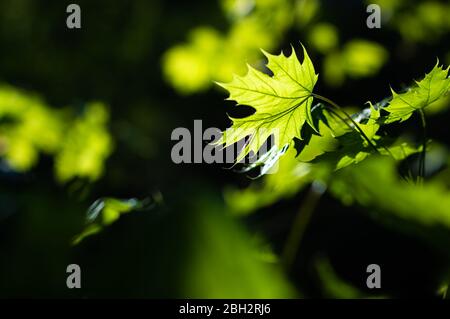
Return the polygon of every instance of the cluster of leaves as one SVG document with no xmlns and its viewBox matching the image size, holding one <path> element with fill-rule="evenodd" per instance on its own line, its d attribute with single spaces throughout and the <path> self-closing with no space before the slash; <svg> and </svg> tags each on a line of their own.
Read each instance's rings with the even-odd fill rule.
<svg viewBox="0 0 450 319">
<path fill-rule="evenodd" d="M 66 182 L 74 178 L 83 178 L 93 181 L 98 179 L 102 175 L 104 162 L 112 151 L 113 143 L 107 128 L 109 114 L 106 107 L 102 103 L 96 102 L 87 104 L 80 115 L 76 115 L 69 109 L 63 109 L 57 110 L 48 106 L 42 99 L 11 87 L 3 86 L 0 90 L 0 155 L 4 160 L 7 169 L 22 172 L 27 171 L 37 164 L 41 153 L 54 157 L 56 178 L 61 182 Z"/>
<path fill-rule="evenodd" d="M 400 93 L 392 90 L 392 96 L 376 104 L 370 104 L 360 112 L 350 115 L 334 102 L 313 92 L 317 77 L 312 62 L 303 47 L 303 63 L 299 62 L 293 48 L 290 57 L 283 54 L 276 56 L 265 53 L 271 75 L 259 71 L 249 66 L 246 76 L 235 76 L 232 82 L 219 84 L 230 92 L 229 99 L 243 105 L 251 106 L 254 110 L 253 115 L 232 120 L 231 130 L 226 130 L 218 143 L 228 147 L 241 140 L 246 141 L 237 160 L 242 160 L 247 156 L 255 156 L 270 134 L 282 134 L 275 141 L 280 156 L 275 158 L 261 156 L 262 160 L 250 165 L 252 169 L 260 165 L 260 176 L 269 171 L 261 183 L 253 183 L 246 189 L 229 188 L 225 190 L 225 198 L 230 208 L 237 214 L 248 214 L 262 207 L 271 205 L 283 198 L 291 197 L 310 184 L 312 193 L 322 194 L 326 190 L 345 205 L 360 205 L 381 221 L 404 220 L 428 229 L 436 226 L 450 229 L 450 194 L 444 183 L 438 179 L 424 183 L 425 167 L 425 153 L 436 145 L 429 146 L 424 135 L 422 145 L 416 145 L 404 137 L 392 138 L 384 134 L 382 128 L 395 122 L 405 122 L 415 113 L 419 113 L 425 130 L 425 109 L 445 106 L 450 88 L 449 68 L 445 69 L 437 63 L 425 77 L 407 90 Z M 318 270 L 324 284 L 324 290 L 334 297 L 360 297 L 365 295 L 334 276 L 328 265 L 318 264 Z M 414 183 L 411 169 L 400 177 L 397 172 L 397 163 L 416 153 L 420 153 L 419 183 Z"/>
<path fill-rule="evenodd" d="M 223 144 L 227 147 L 243 139 L 248 139 L 237 160 L 241 160 L 252 151 L 256 154 L 271 134 L 278 134 L 277 143 L 280 150 L 294 143 L 294 139 L 299 139 L 301 144 L 300 157 L 304 151 L 314 158 L 326 152 L 329 157 L 336 159 L 336 168 L 339 169 L 362 160 L 373 152 L 390 155 L 398 160 L 410 155 L 415 149 L 405 144 L 386 146 L 386 141 L 377 134 L 381 126 L 397 121 L 403 121 L 409 118 L 415 111 L 419 111 L 442 98 L 446 95 L 450 86 L 450 81 L 447 76 L 448 72 L 437 65 L 417 85 L 406 92 L 399 94 L 393 91 L 393 98 L 383 108 L 380 104 L 372 105 L 360 112 L 351 116 L 329 99 L 313 93 L 313 89 L 318 77 L 314 70 L 314 67 L 305 49 L 303 63 L 299 62 L 294 49 L 288 58 L 282 53 L 277 56 L 265 53 L 272 76 L 257 70 L 250 66 L 246 76 L 235 76 L 232 82 L 220 85 L 230 92 L 229 100 L 234 100 L 239 104 L 254 107 L 255 113 L 245 118 L 231 118 L 233 124 L 230 130 L 225 131 L 218 144 Z M 333 143 L 339 144 L 335 151 L 327 152 Z M 321 101 L 326 104 L 319 103 L 313 110 L 313 98 Z M 306 137 L 301 133 L 309 130 L 310 134 Z M 306 122 L 309 127 L 304 127 Z"/>
<path fill-rule="evenodd" d="M 239 119 L 232 118 L 231 135 L 225 131 L 219 143 L 229 146 L 243 139 L 247 141 L 238 159 L 257 152 L 270 132 L 282 132 L 277 145 L 278 149 L 289 148 L 260 186 L 255 184 L 242 191 L 231 189 L 226 190 L 226 199 L 238 213 L 247 213 L 263 206 L 269 205 L 283 197 L 291 196 L 313 181 L 319 181 L 328 186 L 332 194 L 347 204 L 357 202 L 362 205 L 378 206 L 383 210 L 427 224 L 437 222 L 449 227 L 448 218 L 449 214 L 448 191 L 437 185 L 428 184 L 421 186 L 411 183 L 405 188 L 396 178 L 394 162 L 404 159 L 413 154 L 426 151 L 424 144 L 418 146 L 409 142 L 404 138 L 395 139 L 381 135 L 381 127 L 409 119 L 414 112 L 419 112 L 445 98 L 450 88 L 448 69 L 444 69 L 437 64 L 424 78 L 405 92 L 399 93 L 392 90 L 392 98 L 375 104 L 369 103 L 368 107 L 357 113 L 350 115 L 332 101 L 312 92 L 318 77 L 305 49 L 303 63 L 299 63 L 294 50 L 290 56 L 266 54 L 273 77 L 250 67 L 246 76 L 235 76 L 232 82 L 220 85 L 230 92 L 230 98 L 240 105 L 247 105 L 255 108 L 255 114 Z M 427 203 L 432 197 L 437 206 L 433 214 L 426 214 Z M 378 155 L 365 166 L 353 165 L 363 161 L 373 155 Z M 266 165 L 274 165 L 273 161 L 261 161 L 262 171 L 268 171 Z M 314 98 L 320 101 L 312 107 Z M 400 206 L 398 198 L 404 198 Z M 261 134 L 264 138 L 253 138 Z M 377 159 L 382 155 L 386 160 Z M 417 195 L 410 199 L 412 193 Z"/>
</svg>

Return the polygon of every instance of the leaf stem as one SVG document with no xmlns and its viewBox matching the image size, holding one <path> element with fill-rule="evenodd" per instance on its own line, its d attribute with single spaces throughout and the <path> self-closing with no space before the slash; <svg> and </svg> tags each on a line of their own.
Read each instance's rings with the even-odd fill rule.
<svg viewBox="0 0 450 319">
<path fill-rule="evenodd" d="M 425 115 L 422 109 L 418 110 L 421 119 L 422 131 L 422 149 L 420 159 L 419 175 L 422 182 L 425 177 L 425 170 L 426 150 L 426 143 L 427 145 L 426 138 L 426 122 Z"/>
<path fill-rule="evenodd" d="M 361 128 L 356 121 L 354 121 L 352 117 L 336 103 L 329 99 L 320 95 L 313 93 L 312 92 L 312 96 L 329 104 L 334 107 L 340 111 L 344 114 L 346 118 L 350 120 L 354 126 L 354 127 L 348 126 L 352 129 L 356 129 L 366 141 L 374 150 L 377 154 L 379 151 L 377 148 L 367 136 Z M 334 114 L 338 116 L 338 115 L 339 114 L 335 113 Z"/>
<path fill-rule="evenodd" d="M 311 219 L 312 214 L 320 198 L 325 191 L 326 187 L 322 182 L 314 181 L 311 186 L 307 195 L 304 201 L 300 207 L 296 216 L 293 222 L 293 224 L 282 253 L 282 260 L 285 268 L 288 272 L 295 260 L 295 257 L 304 236 L 305 230 Z"/>
</svg>

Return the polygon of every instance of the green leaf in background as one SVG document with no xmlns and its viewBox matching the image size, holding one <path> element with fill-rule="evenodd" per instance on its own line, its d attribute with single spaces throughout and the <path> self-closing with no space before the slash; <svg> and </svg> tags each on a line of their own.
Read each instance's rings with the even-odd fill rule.
<svg viewBox="0 0 450 319">
<path fill-rule="evenodd" d="M 181 244 L 187 246 L 185 255 L 187 260 L 181 270 L 183 274 L 179 280 L 183 296 L 192 298 L 296 298 L 300 295 L 292 286 L 283 272 L 280 264 L 267 252 L 271 250 L 261 243 L 261 239 L 250 235 L 238 221 L 228 215 L 220 204 L 214 200 L 205 198 L 198 201 L 192 209 L 182 212 L 189 215 L 190 222 L 188 226 L 189 245 Z"/>
<path fill-rule="evenodd" d="M 395 162 L 391 159 L 386 157 L 373 157 L 360 164 L 341 170 L 335 175 L 329 188 L 331 192 L 345 204 L 350 205 L 354 203 L 383 212 L 427 226 L 438 225 L 450 228 L 450 194 L 443 184 L 430 182 L 423 185 L 419 185 L 408 183 L 399 179 L 397 175 Z"/>
<path fill-rule="evenodd" d="M 104 104 L 97 102 L 88 104 L 81 118 L 76 119 L 68 131 L 65 141 L 56 157 L 55 165 L 55 169 L 57 177 L 60 182 L 66 182 L 76 177 L 85 178 L 91 181 L 95 181 L 102 175 L 104 168 L 104 163 L 112 152 L 113 146 L 113 141 L 108 131 L 107 126 L 109 114 Z"/>
<path fill-rule="evenodd" d="M 337 150 L 339 144 L 336 138 L 337 137 L 351 131 L 352 130 L 340 120 L 335 117 L 333 117 L 331 113 L 323 107 L 323 104 L 319 103 L 313 107 L 312 114 L 315 124 L 318 129 L 318 134 L 316 134 L 309 129 L 310 134 L 303 139 L 305 140 L 299 141 L 297 149 L 298 153 L 297 157 L 299 161 L 305 162 L 309 162 L 313 160 L 317 157 L 327 152 L 331 152 Z"/>
<path fill-rule="evenodd" d="M 352 131 L 337 137 L 340 143 L 340 149 L 334 154 L 338 157 L 336 165 L 336 169 L 340 169 L 354 163 L 357 163 L 363 160 L 373 152 L 373 149 L 368 145 L 367 141 L 363 139 L 359 132 Z M 371 105 L 370 105 L 368 118 L 361 117 L 358 121 L 358 125 L 367 137 L 372 143 L 376 138 L 376 134 L 380 126 L 377 122 L 380 116 L 380 111 Z M 360 114 L 364 114 L 363 110 Z"/>
<path fill-rule="evenodd" d="M 339 42 L 339 38 L 338 31 L 337 27 L 329 23 L 318 23 L 312 27 L 310 32 L 308 36 L 308 41 L 309 45 L 313 46 L 318 52 L 325 54 L 331 51 L 337 47 Z"/>
<path fill-rule="evenodd" d="M 122 214 L 129 213 L 133 211 L 143 210 L 147 210 L 152 208 L 156 202 L 149 198 L 142 200 L 135 199 L 135 198 L 124 200 L 113 198 L 103 198 L 95 201 L 89 208 L 87 214 L 87 226 L 81 233 L 74 238 L 73 243 L 75 245 L 79 243 L 84 239 L 99 232 L 104 228 L 110 225 L 119 219 Z"/>
<path fill-rule="evenodd" d="M 262 181 L 253 183 L 247 189 L 241 189 L 230 187 L 226 188 L 224 194 L 227 204 L 235 214 L 244 215 L 251 213 L 260 208 L 268 206 L 282 199 L 290 198 L 314 181 L 318 180 L 327 185 L 333 171 L 361 162 L 376 153 L 359 134 L 334 117 L 325 109 L 314 107 L 313 112 L 320 134 L 312 134 L 300 144 L 299 149 L 289 148 L 286 153 L 278 162 L 277 170 L 265 176 Z M 392 139 L 388 138 L 382 138 L 376 134 L 380 126 L 378 119 L 381 113 L 371 105 L 370 107 L 355 115 L 355 119 L 363 131 L 377 146 L 377 150 L 381 155 L 388 156 L 398 161 L 421 151 L 421 147 L 415 147 L 405 138 Z"/>
<path fill-rule="evenodd" d="M 300 131 L 305 122 L 314 128 L 311 112 L 311 108 L 313 99 L 312 92 L 318 78 L 315 72 L 314 67 L 305 49 L 303 49 L 304 57 L 303 63 L 299 62 L 294 49 L 292 47 L 292 53 L 288 58 L 282 53 L 277 56 L 265 53 L 268 59 L 268 67 L 273 73 L 272 77 L 249 66 L 246 76 L 235 76 L 232 82 L 219 84 L 230 92 L 229 100 L 234 100 L 240 105 L 252 106 L 256 112 L 246 118 L 232 118 L 233 126 L 225 132 L 217 144 L 225 144 L 225 148 L 246 138 L 251 137 L 237 158 L 237 163 L 252 151 L 256 154 L 269 137 L 275 133 L 277 139 L 275 142 L 279 149 L 291 143 L 294 137 L 301 138 Z"/>
<path fill-rule="evenodd" d="M 447 299 L 448 294 L 449 284 L 447 283 L 443 283 L 438 289 L 437 294 L 443 297 L 441 298 L 443 299 Z"/>
<path fill-rule="evenodd" d="M 420 110 L 437 101 L 442 98 L 447 94 L 450 87 L 450 80 L 448 77 L 449 68 L 445 69 L 437 63 L 430 73 L 426 74 L 425 78 L 418 82 L 416 86 L 404 93 L 398 94 L 392 89 L 393 99 L 385 109 L 391 114 L 386 118 L 385 123 L 391 123 L 396 121 L 400 121 L 402 122 L 408 119 L 414 111 Z"/>
<path fill-rule="evenodd" d="M 342 53 L 342 61 L 346 72 L 350 77 L 359 78 L 370 76 L 376 74 L 387 61 L 389 56 L 388 51 L 381 45 L 375 42 L 369 41 L 362 39 L 354 39 L 345 44 Z"/>
<path fill-rule="evenodd" d="M 71 112 L 69 108 L 59 109 L 49 106 L 44 100 L 35 95 L 22 90 L 7 86 L 0 86 L 0 157 L 5 159 L 7 164 L 13 171 L 26 172 L 38 163 L 40 153 L 55 157 L 54 171 L 59 182 L 64 183 L 74 178 L 85 178 L 91 181 L 97 180 L 103 173 L 105 161 L 113 151 L 113 140 L 108 128 L 109 112 L 106 106 L 99 102 L 87 103 L 81 116 Z"/>
<path fill-rule="evenodd" d="M 362 291 L 345 281 L 337 275 L 330 262 L 326 257 L 318 257 L 315 264 L 317 273 L 321 283 L 322 287 L 322 291 L 325 298 L 342 299 L 349 299 L 374 298 L 384 298 L 384 296 L 370 296 L 366 294 Z"/>
<path fill-rule="evenodd" d="M 7 163 L 13 170 L 21 172 L 27 171 L 37 164 L 39 157 L 39 153 L 52 154 L 57 152 L 64 139 L 64 135 L 67 125 L 62 112 L 48 106 L 42 99 L 35 95 L 13 87 L 7 86 L 0 86 L 0 157 L 4 157 Z"/>
<path fill-rule="evenodd" d="M 341 169 L 350 165 L 358 163 L 364 160 L 372 154 L 379 154 L 392 157 L 396 160 L 402 160 L 415 153 L 420 152 L 421 147 L 416 147 L 407 142 L 404 138 L 393 139 L 379 136 L 377 134 L 380 127 L 380 109 L 371 105 L 360 112 L 353 115 L 354 120 L 367 137 L 375 146 L 376 150 L 368 145 L 367 141 L 363 139 L 360 133 L 347 127 L 337 120 L 329 113 L 324 110 L 321 115 L 322 121 L 326 122 L 332 134 L 331 136 L 316 137 L 315 144 L 310 147 L 318 147 L 324 138 L 330 139 L 334 136 L 334 140 L 329 141 L 328 143 L 334 142 L 334 148 L 325 148 L 321 145 L 321 152 L 314 158 L 313 163 L 320 164 L 326 162 L 337 170 Z M 303 157 L 303 153 L 299 157 Z"/>
<path fill-rule="evenodd" d="M 224 195 L 227 204 L 233 213 L 239 215 L 245 215 L 251 213 L 259 208 L 268 206 L 283 198 L 288 198 L 294 195 L 313 180 L 313 175 L 311 174 L 312 164 L 301 162 L 296 157 L 296 152 L 294 148 L 289 148 L 285 155 L 279 160 L 277 172 L 271 174 L 265 175 L 263 180 L 258 183 L 256 182 L 252 184 L 247 189 L 240 189 L 233 187 L 228 187 L 225 191 Z"/>
<path fill-rule="evenodd" d="M 375 75 L 385 64 L 388 60 L 389 56 L 389 52 L 381 44 L 363 39 L 353 39 L 348 42 L 341 48 L 332 50 L 324 56 L 323 73 L 325 82 L 331 86 L 337 87 L 342 85 L 347 78 L 352 78 L 356 79 L 368 77 Z"/>
</svg>

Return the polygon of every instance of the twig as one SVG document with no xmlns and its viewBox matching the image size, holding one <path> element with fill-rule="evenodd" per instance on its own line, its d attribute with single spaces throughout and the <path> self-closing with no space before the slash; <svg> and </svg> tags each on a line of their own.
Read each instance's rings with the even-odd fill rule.
<svg viewBox="0 0 450 319">
<path fill-rule="evenodd" d="M 356 121 L 354 121 L 352 117 L 346 112 L 337 104 L 331 100 L 327 98 L 317 94 L 312 93 L 312 96 L 329 104 L 334 107 L 340 111 L 344 114 L 346 118 L 350 120 L 354 126 L 354 128 L 350 126 L 352 129 L 356 129 L 367 142 L 374 150 L 377 154 L 379 151 L 377 148 L 367 136 L 364 132 L 360 127 Z M 337 115 L 336 112 L 335 115 Z"/>
<path fill-rule="evenodd" d="M 321 182 L 315 181 L 311 186 L 306 198 L 300 207 L 294 221 L 290 232 L 283 250 L 282 256 L 282 260 L 286 270 L 290 269 L 295 259 L 296 255 L 301 243 L 304 236 L 305 230 L 311 218 L 313 212 L 320 198 L 325 191 L 325 186 Z"/>
</svg>

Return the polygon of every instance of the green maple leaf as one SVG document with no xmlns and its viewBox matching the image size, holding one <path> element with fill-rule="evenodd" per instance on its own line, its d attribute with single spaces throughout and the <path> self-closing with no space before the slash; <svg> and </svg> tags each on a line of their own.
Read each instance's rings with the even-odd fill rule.
<svg viewBox="0 0 450 319">
<path fill-rule="evenodd" d="M 406 92 L 399 94 L 392 89 L 393 99 L 385 109 L 390 113 L 385 120 L 385 123 L 391 123 L 399 120 L 402 122 L 408 119 L 412 115 L 414 111 L 420 110 L 426 107 L 432 103 L 440 99 L 446 95 L 450 88 L 450 78 L 448 78 L 449 67 L 445 70 L 436 64 L 430 73 L 426 74 L 425 78 L 418 82 L 416 82 L 417 85 Z"/>
<path fill-rule="evenodd" d="M 227 147 L 248 137 L 248 139 L 239 154 L 236 161 L 238 162 L 251 152 L 256 154 L 271 135 L 275 136 L 275 145 L 278 150 L 287 149 L 294 137 L 301 138 L 300 130 L 306 122 L 315 130 L 311 114 L 311 106 L 313 101 L 312 92 L 318 78 L 313 65 L 304 47 L 303 48 L 304 58 L 302 64 L 298 59 L 293 47 L 291 55 L 287 57 L 282 53 L 276 56 L 263 51 L 268 60 L 267 67 L 272 71 L 273 77 L 248 66 L 248 73 L 244 76 L 234 76 L 232 81 L 228 83 L 217 83 L 229 91 L 230 95 L 228 99 L 236 101 L 240 105 L 246 105 L 255 109 L 255 113 L 244 118 L 230 118 L 234 124 L 224 132 L 222 138 L 215 144 L 223 144 Z"/>
</svg>

